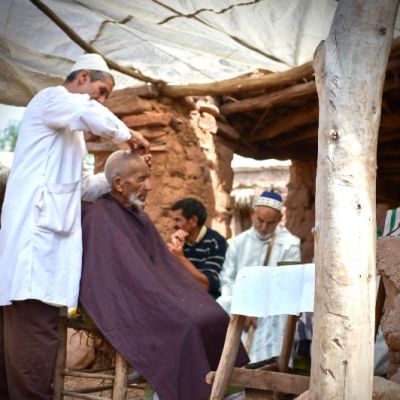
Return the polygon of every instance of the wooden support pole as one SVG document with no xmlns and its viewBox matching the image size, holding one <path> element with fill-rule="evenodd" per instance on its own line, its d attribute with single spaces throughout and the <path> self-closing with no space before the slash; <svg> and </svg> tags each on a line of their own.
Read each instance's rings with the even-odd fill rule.
<svg viewBox="0 0 400 400">
<path fill-rule="evenodd" d="M 224 400 L 225 391 L 228 385 L 231 374 L 232 373 L 237 356 L 244 324 L 245 316 L 233 314 L 231 318 L 227 331 L 226 337 L 221 357 L 214 379 L 210 400 Z"/>
<path fill-rule="evenodd" d="M 318 140 L 318 161 L 316 187 L 316 219 L 315 234 L 316 290 L 312 352 L 311 383 L 309 394 L 310 400 L 364 400 L 372 398 L 374 338 L 376 245 L 376 195 L 375 191 L 377 142 L 384 80 L 399 0 L 339 0 L 332 26 L 326 41 L 320 44 L 315 52 L 314 65 L 320 109 Z"/>
</svg>

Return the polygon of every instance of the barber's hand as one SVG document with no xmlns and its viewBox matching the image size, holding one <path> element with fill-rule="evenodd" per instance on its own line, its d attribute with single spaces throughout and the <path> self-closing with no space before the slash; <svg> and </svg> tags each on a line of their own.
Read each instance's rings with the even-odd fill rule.
<svg viewBox="0 0 400 400">
<path fill-rule="evenodd" d="M 246 317 L 244 322 L 244 326 L 243 328 L 245 332 L 249 332 L 248 331 L 252 325 L 253 326 L 255 330 L 257 327 L 257 318 L 255 317 Z"/>
<path fill-rule="evenodd" d="M 149 153 L 150 146 L 149 142 L 145 139 L 141 133 L 133 130 L 129 129 L 131 136 L 130 140 L 127 141 L 127 143 L 131 149 L 137 151 L 140 155 L 144 155 L 148 153 Z"/>
<path fill-rule="evenodd" d="M 83 134 L 84 134 L 84 138 L 86 142 L 94 142 L 100 140 L 100 137 L 95 135 L 92 133 L 88 131 L 84 131 Z"/>
</svg>

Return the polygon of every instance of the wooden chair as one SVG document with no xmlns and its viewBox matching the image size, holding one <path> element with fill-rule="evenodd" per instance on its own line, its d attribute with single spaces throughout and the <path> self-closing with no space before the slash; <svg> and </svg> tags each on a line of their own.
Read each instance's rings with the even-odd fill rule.
<svg viewBox="0 0 400 400">
<path fill-rule="evenodd" d="M 300 394 L 309 388 L 309 377 L 297 375 L 288 374 L 288 366 L 293 344 L 296 325 L 298 318 L 297 316 L 288 316 L 281 352 L 277 362 L 256 369 L 236 368 L 234 366 L 240 342 L 245 316 L 241 315 L 232 315 L 230 321 L 220 362 L 216 372 L 210 372 L 206 379 L 208 383 L 213 385 L 210 400 L 223 400 L 227 384 L 252 389 L 256 392 L 262 390 L 275 391 L 274 399 L 280 399 L 280 392 L 285 393 Z M 246 399 L 252 396 L 246 394 Z"/>
<path fill-rule="evenodd" d="M 206 382 L 213 385 L 210 400 L 222 400 L 226 389 L 228 385 L 243 387 L 251 390 L 246 391 L 246 400 L 261 399 L 260 394 L 261 391 L 274 391 L 274 400 L 279 400 L 281 397 L 281 393 L 287 393 L 300 395 L 306 391 L 309 387 L 310 378 L 306 376 L 296 375 L 288 373 L 288 366 L 293 346 L 296 325 L 298 317 L 290 314 L 286 324 L 284 337 L 280 354 L 277 362 L 257 369 L 235 368 L 234 364 L 237 356 L 244 324 L 245 316 L 241 315 L 232 315 L 228 328 L 223 350 L 217 371 L 213 371 L 207 374 Z M 382 279 L 380 279 L 377 292 L 375 314 L 375 340 L 377 335 L 380 321 L 383 311 L 386 294 Z"/>
<path fill-rule="evenodd" d="M 66 368 L 67 332 L 68 327 L 89 332 L 93 335 L 99 336 L 97 329 L 92 325 L 80 320 L 68 319 L 67 314 L 67 308 L 62 308 L 59 323 L 59 332 L 60 342 L 57 357 L 54 379 L 54 400 L 63 400 L 65 396 L 70 396 L 76 398 L 99 400 L 104 400 L 108 398 L 96 396 L 92 393 L 108 390 L 112 390 L 112 396 L 110 400 L 126 400 L 128 387 L 132 387 L 128 381 L 128 365 L 121 355 L 115 350 L 115 359 L 114 374 L 105 373 L 111 369 L 103 370 L 71 370 Z M 70 390 L 64 390 L 64 380 L 65 376 L 70 376 L 91 379 L 101 379 L 105 382 L 104 385 L 100 386 Z"/>
</svg>

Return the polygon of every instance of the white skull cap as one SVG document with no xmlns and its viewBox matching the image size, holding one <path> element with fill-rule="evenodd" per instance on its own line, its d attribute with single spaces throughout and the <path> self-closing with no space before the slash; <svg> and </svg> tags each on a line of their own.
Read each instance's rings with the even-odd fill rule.
<svg viewBox="0 0 400 400">
<path fill-rule="evenodd" d="M 111 72 L 103 58 L 97 54 L 82 54 L 77 60 L 73 66 L 70 72 L 71 73 L 78 70 L 94 70 L 106 72 L 111 74 Z"/>
</svg>

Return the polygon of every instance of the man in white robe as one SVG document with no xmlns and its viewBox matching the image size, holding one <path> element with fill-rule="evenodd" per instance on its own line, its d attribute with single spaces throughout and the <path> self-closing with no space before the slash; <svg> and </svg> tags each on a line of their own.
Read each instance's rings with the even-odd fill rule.
<svg viewBox="0 0 400 400">
<path fill-rule="evenodd" d="M 252 228 L 243 232 L 234 238 L 228 249 L 223 267 L 220 275 L 221 289 L 221 295 L 217 300 L 226 311 L 230 312 L 233 285 L 239 270 L 249 266 L 277 266 L 278 262 L 286 261 L 295 262 L 300 261 L 300 239 L 289 232 L 285 227 L 279 226 L 281 219 L 282 199 L 279 194 L 271 192 L 264 192 L 254 201 L 252 216 Z M 248 351 L 251 363 L 260 363 L 280 355 L 287 315 L 262 318 L 247 317 L 242 338 L 243 342 L 246 343 L 248 329 L 252 326 L 255 328 L 250 350 Z"/>
<path fill-rule="evenodd" d="M 142 147 L 148 152 L 148 143 L 141 134 L 130 129 L 102 105 L 113 89 L 114 80 L 105 62 L 99 55 L 87 54 L 79 58 L 63 85 L 42 90 L 30 101 L 22 120 L 13 163 L 8 180 L 2 213 L 0 239 L 0 398 L 15 400 L 52 399 L 51 385 L 58 343 L 57 323 L 60 306 L 76 307 L 81 273 L 82 248 L 81 227 L 81 195 L 91 199 L 107 190 L 103 178 L 97 179 L 83 174 L 83 130 L 110 139 L 117 143 L 127 142 L 131 147 Z"/>
</svg>

